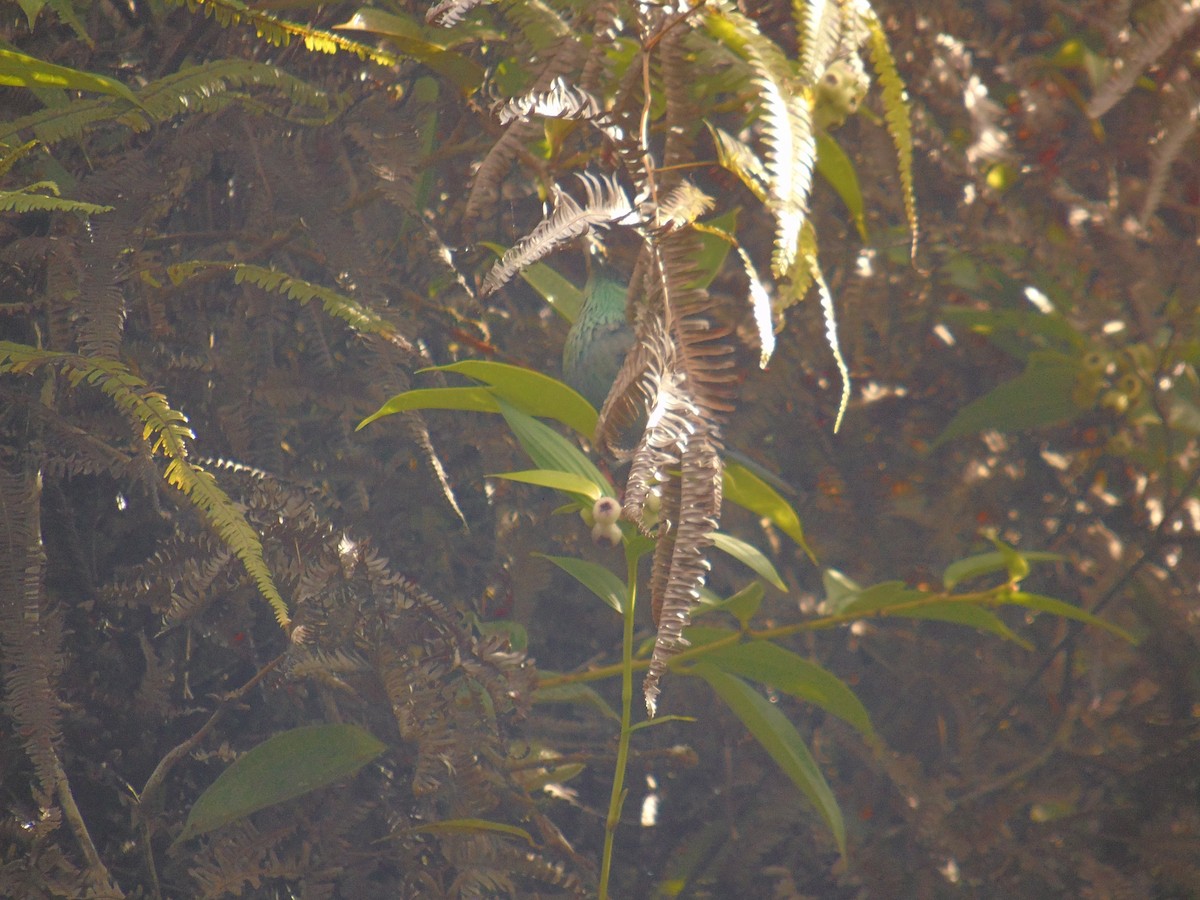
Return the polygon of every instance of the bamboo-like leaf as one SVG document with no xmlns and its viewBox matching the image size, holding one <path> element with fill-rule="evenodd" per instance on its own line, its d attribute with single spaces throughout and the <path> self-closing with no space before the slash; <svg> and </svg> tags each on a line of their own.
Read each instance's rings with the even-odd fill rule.
<svg viewBox="0 0 1200 900">
<path fill-rule="evenodd" d="M 812 559 L 816 560 L 805 539 L 801 523 L 793 507 L 772 487 L 761 478 L 735 460 L 729 460 L 723 470 L 724 494 L 726 499 L 766 519 L 791 538 Z"/>
<path fill-rule="evenodd" d="M 1028 651 L 1034 650 L 1032 644 L 1012 631 L 1006 624 L 993 613 L 977 605 L 962 602 L 949 601 L 938 603 L 932 603 L 894 612 L 897 617 L 939 621 L 966 626 L 991 634 L 1014 643 Z"/>
<path fill-rule="evenodd" d="M 474 93 L 483 81 L 484 71 L 477 63 L 430 38 L 419 24 L 401 13 L 385 11 L 370 7 L 362 7 L 348 21 L 333 27 L 337 31 L 359 31 L 382 37 L 404 55 L 420 62 L 433 71 L 451 81 L 465 96 Z"/>
<path fill-rule="evenodd" d="M 0 48 L 0 85 L 23 87 L 51 87 L 101 93 L 117 97 L 136 105 L 139 101 L 129 87 L 111 78 L 46 62 L 15 50 Z"/>
<path fill-rule="evenodd" d="M 705 680 L 738 717 L 793 783 L 807 796 L 832 833 L 840 851 L 845 854 L 845 829 L 841 811 L 834 796 L 802 738 L 784 714 L 756 690 L 736 676 L 727 673 L 711 663 L 699 663 L 690 670 Z"/>
<path fill-rule="evenodd" d="M 717 649 L 706 655 L 704 659 L 731 674 L 754 680 L 777 690 L 818 706 L 850 724 L 871 741 L 876 741 L 876 735 L 867 710 L 848 685 L 821 666 L 775 644 L 765 641 L 755 641 Z"/>
<path fill-rule="evenodd" d="M 574 473 L 600 487 L 606 495 L 616 496 L 608 480 L 580 450 L 548 426 L 518 409 L 501 398 L 497 398 L 498 405 L 515 437 L 538 468 Z"/>
<path fill-rule="evenodd" d="M 578 474 L 541 469 L 535 469 L 516 472 L 490 474 L 485 477 L 501 479 L 543 487 L 575 495 L 592 503 L 603 495 L 601 487 Z"/>
<path fill-rule="evenodd" d="M 589 437 L 595 432 L 597 414 L 588 401 L 563 382 L 531 369 L 487 360 L 467 360 L 445 366 L 433 367 L 425 371 L 454 372 L 489 384 L 495 394 L 531 415 L 553 419 L 566 425 L 585 437 Z"/>
<path fill-rule="evenodd" d="M 1036 351 L 1030 355 L 1028 365 L 1022 374 L 1000 385 L 960 410 L 933 443 L 933 449 L 957 437 L 976 434 L 987 429 L 1014 432 L 1041 426 L 1071 422 L 1085 411 L 1074 399 L 1074 388 L 1080 372 L 1080 361 L 1075 357 L 1054 352 Z"/>
<path fill-rule="evenodd" d="M 765 590 L 760 582 L 754 581 L 731 596 L 708 605 L 698 607 L 696 611 L 697 616 L 719 611 L 727 612 L 737 619 L 742 628 L 748 628 L 751 620 L 758 610 L 765 595 Z M 692 637 L 692 629 L 697 626 L 690 626 L 687 633 L 690 641 L 694 644 L 698 642 Z M 709 593 L 705 588 L 705 594 Z"/>
<path fill-rule="evenodd" d="M 572 557 L 565 557 L 535 554 L 549 561 L 577 580 L 617 613 L 622 614 L 628 599 L 627 587 L 617 576 L 608 569 L 598 564 Z"/>
<path fill-rule="evenodd" d="M 817 137 L 817 171 L 834 189 L 841 199 L 850 213 L 860 237 L 865 244 L 869 241 L 865 218 L 865 209 L 857 174 L 849 157 L 833 137 L 824 132 L 818 132 Z"/>
<path fill-rule="evenodd" d="M 1007 595 L 1004 602 L 1028 609 L 1078 621 L 1088 625 L 1102 629 L 1132 644 L 1140 643 L 1132 634 L 1116 625 L 1064 601 L 1040 595 L 1017 591 Z"/>
<path fill-rule="evenodd" d="M 275 735 L 239 757 L 195 802 L 176 843 L 185 841 L 266 808 L 310 792 L 352 774 L 381 753 L 386 746 L 359 726 L 346 724 L 327 724 L 302 727 Z"/>
<path fill-rule="evenodd" d="M 992 551 L 958 560 L 946 567 L 943 577 L 943 583 L 946 590 L 951 590 L 959 584 L 989 574 L 1009 569 L 1010 561 L 1007 555 L 999 551 Z M 1059 554 L 1046 552 L 1033 551 L 1018 554 L 1028 562 L 1057 562 L 1064 558 Z"/>
<path fill-rule="evenodd" d="M 713 532 L 712 537 L 713 545 L 718 549 L 741 562 L 777 589 L 786 592 L 787 587 L 772 563 L 758 548 L 733 536 L 720 532 Z"/>
<path fill-rule="evenodd" d="M 375 412 L 364 419 L 355 427 L 360 430 L 378 419 L 406 411 L 430 409 L 453 410 L 496 413 L 500 411 L 496 395 L 486 387 L 469 387 L 420 389 L 405 392 L 389 399 Z"/>
</svg>

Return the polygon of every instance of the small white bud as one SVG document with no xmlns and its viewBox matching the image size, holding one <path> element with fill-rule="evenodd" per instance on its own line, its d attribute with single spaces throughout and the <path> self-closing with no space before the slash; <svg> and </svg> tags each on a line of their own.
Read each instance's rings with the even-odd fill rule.
<svg viewBox="0 0 1200 900">
<path fill-rule="evenodd" d="M 598 521 L 592 529 L 592 535 L 593 541 L 599 545 L 609 547 L 617 547 L 621 542 L 623 537 L 621 529 L 615 522 L 605 524 Z"/>
<path fill-rule="evenodd" d="M 603 496 L 595 501 L 592 511 L 594 522 L 599 525 L 614 525 L 618 520 L 621 513 L 620 505 L 614 497 Z"/>
</svg>

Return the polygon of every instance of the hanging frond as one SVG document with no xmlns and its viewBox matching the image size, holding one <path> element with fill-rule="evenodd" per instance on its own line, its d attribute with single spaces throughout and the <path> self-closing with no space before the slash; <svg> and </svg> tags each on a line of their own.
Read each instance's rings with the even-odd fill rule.
<svg viewBox="0 0 1200 900">
<path fill-rule="evenodd" d="M 596 98 L 581 88 L 570 85 L 561 76 L 553 79 L 546 90 L 533 91 L 497 104 L 494 113 L 502 125 L 517 119 L 527 119 L 534 116 L 569 119 L 592 119 L 599 115 L 601 110 Z"/>
<path fill-rule="evenodd" d="M 1200 0 L 1158 0 L 1145 12 L 1145 16 L 1139 25 L 1124 58 L 1116 61 L 1111 75 L 1097 90 L 1085 108 L 1091 118 L 1101 118 L 1129 92 L 1143 72 L 1163 55 L 1200 20 Z"/>
<path fill-rule="evenodd" d="M 448 28 L 458 24 L 472 9 L 495 0 L 441 0 L 426 12 L 426 22 Z"/>
<path fill-rule="evenodd" d="M 73 212 L 85 215 L 94 215 L 112 211 L 114 207 L 61 198 L 57 183 L 50 181 L 41 181 L 14 191 L 0 191 L 0 212 L 13 212 L 22 213 L 34 211 Z"/>
<path fill-rule="evenodd" d="M 912 169 L 913 149 L 909 103 L 905 86 L 899 75 L 883 25 L 874 11 L 863 3 L 860 8 L 860 15 L 868 33 L 868 44 L 873 67 L 881 87 L 885 118 L 896 152 L 905 212 L 911 235 L 911 257 L 915 259 L 918 242 L 919 228 Z"/>
<path fill-rule="evenodd" d="M 542 258 L 558 246 L 595 228 L 605 228 L 615 224 L 631 225 L 639 221 L 638 215 L 624 190 L 614 176 L 597 176 L 582 172 L 578 177 L 584 187 L 586 199 L 582 206 L 571 196 L 555 186 L 554 191 L 555 211 L 506 252 L 488 274 L 481 289 L 483 297 L 493 293 L 520 271 Z"/>
<path fill-rule="evenodd" d="M 793 0 L 792 7 L 796 28 L 799 62 L 799 78 L 803 84 L 814 85 L 837 54 L 843 27 L 843 13 L 841 0 Z"/>
<path fill-rule="evenodd" d="M 249 264 L 194 260 L 173 265 L 168 268 L 168 274 L 174 284 L 180 284 L 202 271 L 216 269 L 233 273 L 235 284 L 250 284 L 269 293 L 280 294 L 304 306 L 314 299 L 320 301 L 325 313 L 346 323 L 355 331 L 364 334 L 375 334 L 409 353 L 417 352 L 411 343 L 398 332 L 395 325 L 368 307 L 344 294 L 273 269 Z"/>
<path fill-rule="evenodd" d="M 719 164 L 728 171 L 737 176 L 760 202 L 767 203 L 769 195 L 769 177 L 762 160 L 749 145 L 719 128 L 709 124 L 709 130 L 713 137 Z"/>
<path fill-rule="evenodd" d="M 1145 197 L 1139 219 L 1140 224 L 1145 227 L 1161 201 L 1173 163 L 1177 160 L 1200 126 L 1200 101 L 1192 91 L 1185 91 L 1181 102 L 1177 105 L 1175 113 L 1152 151 L 1150 172 Z"/>
<path fill-rule="evenodd" d="M 742 246 L 738 245 L 736 249 L 742 262 L 749 284 L 749 295 L 753 316 L 760 342 L 760 368 L 766 368 L 775 349 L 775 335 L 771 299 L 757 272 L 749 255 Z"/>
<path fill-rule="evenodd" d="M 403 57 L 337 33 L 323 30 L 306 24 L 287 21 L 265 11 L 250 8 L 239 0 L 185 0 L 190 8 L 201 8 L 206 16 L 212 17 L 224 27 L 243 24 L 253 27 L 258 38 L 278 47 L 288 47 L 293 39 L 300 40 L 308 51 L 329 54 L 348 51 L 360 59 L 389 67 L 397 65 Z"/>
<path fill-rule="evenodd" d="M 237 506 L 221 488 L 211 474 L 192 464 L 188 458 L 190 442 L 194 437 L 183 414 L 172 408 L 162 394 L 151 389 L 146 382 L 115 360 L 84 357 L 68 353 L 49 351 L 5 341 L 0 343 L 0 373 L 27 374 L 47 365 L 61 369 L 73 387 L 86 383 L 94 385 L 109 397 L 119 409 L 138 423 L 151 454 L 162 453 L 168 460 L 164 476 L 167 482 L 181 491 L 203 513 L 220 536 L 233 550 L 271 606 L 280 625 L 285 627 L 289 621 L 287 607 L 265 562 L 261 540 Z"/>
<path fill-rule="evenodd" d="M 826 331 L 826 339 L 831 351 L 841 379 L 842 389 L 833 430 L 837 433 L 848 405 L 850 394 L 850 376 L 847 365 L 841 352 L 837 332 L 836 313 L 832 296 L 819 267 L 815 229 L 808 227 L 802 237 L 802 259 L 806 264 L 810 283 L 817 285 Z"/>
</svg>

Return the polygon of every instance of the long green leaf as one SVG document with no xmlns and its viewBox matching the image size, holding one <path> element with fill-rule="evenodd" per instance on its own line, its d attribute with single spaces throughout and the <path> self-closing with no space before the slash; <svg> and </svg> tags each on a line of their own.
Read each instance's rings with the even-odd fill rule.
<svg viewBox="0 0 1200 900">
<path fill-rule="evenodd" d="M 602 495 L 601 489 L 588 479 L 574 473 L 562 472 L 540 469 L 492 474 L 485 477 L 502 479 L 549 488 L 576 495 L 593 502 Z"/>
<path fill-rule="evenodd" d="M 1032 610 L 1039 611 L 1070 619 L 1103 629 L 1132 644 L 1137 644 L 1138 640 L 1132 634 L 1116 625 L 1064 601 L 1040 595 L 1021 592 L 1015 592 L 1006 598 L 1005 602 Z"/>
<path fill-rule="evenodd" d="M 931 445 L 935 448 L 955 438 L 974 434 L 987 429 L 1014 432 L 1040 426 L 1066 423 L 1074 420 L 1085 410 L 1073 400 L 1074 389 L 1080 370 L 1080 361 L 1068 355 L 1050 352 L 1035 352 L 1030 355 L 1028 366 L 1022 374 L 999 385 L 991 391 L 962 408 Z"/>
<path fill-rule="evenodd" d="M 840 679 L 819 665 L 768 641 L 755 641 L 717 649 L 703 658 L 728 673 L 757 681 L 802 700 L 812 703 L 847 722 L 874 743 L 876 737 L 868 712 L 851 689 Z"/>
<path fill-rule="evenodd" d="M 626 586 L 616 575 L 606 568 L 598 564 L 572 557 L 563 557 L 540 554 L 534 554 L 549 561 L 566 572 L 586 587 L 616 612 L 622 613 L 628 597 Z"/>
<path fill-rule="evenodd" d="M 242 818 L 256 811 L 302 795 L 352 774 L 383 751 L 386 746 L 356 724 L 326 724 L 298 728 L 276 735 L 242 755 L 197 799 L 190 812 L 177 842 L 186 840 Z"/>
<path fill-rule="evenodd" d="M 783 713 L 755 689 L 740 679 L 709 663 L 698 663 L 689 670 L 707 681 L 792 781 L 810 800 L 829 828 L 841 853 L 846 854 L 845 829 L 841 811 L 833 794 L 801 736 Z"/>
<path fill-rule="evenodd" d="M 758 548 L 729 534 L 714 531 L 711 535 L 714 546 L 718 549 L 744 564 L 779 590 L 786 592 L 787 587 L 772 563 Z"/>
<path fill-rule="evenodd" d="M 497 399 L 492 392 L 485 387 L 459 387 L 457 388 L 437 388 L 412 390 L 395 396 L 386 401 L 377 411 L 364 419 L 356 426 L 356 430 L 360 430 L 378 419 L 401 412 L 425 409 L 457 410 L 495 413 L 500 411 Z"/>
<path fill-rule="evenodd" d="M 412 19 L 399 13 L 392 13 L 368 7 L 360 8 L 346 23 L 334 26 L 337 31 L 358 31 L 379 36 L 387 40 L 403 54 L 420 62 L 452 82 L 466 95 L 474 93 L 483 81 L 484 71 L 478 64 L 432 39 L 429 31 Z"/>
<path fill-rule="evenodd" d="M 119 97 L 137 105 L 138 99 L 127 86 L 111 78 L 50 63 L 17 51 L 0 48 L 0 85 L 31 88 L 38 87 L 51 87 L 102 93 Z"/>
<path fill-rule="evenodd" d="M 501 398 L 497 397 L 498 406 L 515 437 L 538 468 L 575 473 L 594 483 L 605 495 L 616 496 L 609 481 L 579 449 L 550 427 L 516 408 Z"/>
<path fill-rule="evenodd" d="M 496 394 L 530 415 L 553 419 L 566 425 L 590 440 L 596 429 L 597 413 L 584 398 L 566 384 L 551 377 L 530 369 L 486 360 L 468 360 L 427 370 L 451 372 L 472 378 L 491 386 Z"/>
<path fill-rule="evenodd" d="M 942 621 L 974 628 L 1013 642 L 1024 649 L 1030 651 L 1034 649 L 1032 644 L 1014 632 L 992 612 L 979 606 L 962 602 L 940 602 L 895 612 L 897 617 Z"/>
<path fill-rule="evenodd" d="M 865 222 L 864 202 L 855 169 L 849 157 L 833 137 L 824 132 L 818 132 L 816 138 L 818 155 L 817 160 L 817 171 L 835 190 L 849 211 L 860 237 L 864 243 L 870 242 Z"/>
<path fill-rule="evenodd" d="M 943 577 L 944 587 L 949 591 L 959 584 L 994 572 L 1007 571 L 1010 566 L 1010 560 L 1002 551 L 992 551 L 958 560 L 946 567 Z M 1035 552 L 1019 553 L 1027 562 L 1055 562 L 1064 559 L 1059 553 Z"/>
<path fill-rule="evenodd" d="M 802 525 L 794 509 L 776 490 L 744 466 L 734 461 L 727 461 L 723 474 L 723 496 L 727 500 L 765 518 L 787 535 L 814 561 L 815 556 L 805 541 Z"/>
</svg>

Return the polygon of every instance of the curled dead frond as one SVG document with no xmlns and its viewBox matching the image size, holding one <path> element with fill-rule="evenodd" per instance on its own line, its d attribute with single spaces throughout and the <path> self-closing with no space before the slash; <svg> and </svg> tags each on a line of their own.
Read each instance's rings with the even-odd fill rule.
<svg viewBox="0 0 1200 900">
<path fill-rule="evenodd" d="M 556 186 L 554 193 L 555 210 L 507 252 L 488 274 L 481 289 L 481 294 L 485 296 L 496 291 L 521 270 L 545 256 L 558 246 L 595 228 L 605 228 L 615 224 L 633 224 L 640 220 L 626 193 L 614 176 L 599 176 L 583 173 L 578 176 L 584 187 L 586 198 L 583 205 Z"/>
<path fill-rule="evenodd" d="M 517 119 L 527 119 L 533 116 L 570 119 L 591 119 L 597 117 L 601 111 L 597 99 L 581 88 L 569 84 L 560 76 L 554 78 L 546 90 L 536 90 L 497 104 L 494 113 L 503 125 Z"/>
</svg>

